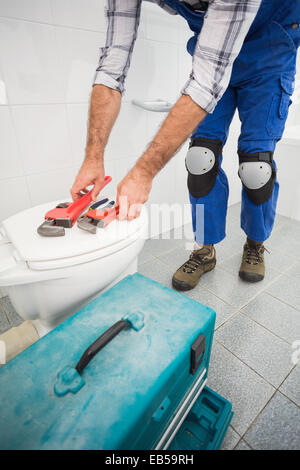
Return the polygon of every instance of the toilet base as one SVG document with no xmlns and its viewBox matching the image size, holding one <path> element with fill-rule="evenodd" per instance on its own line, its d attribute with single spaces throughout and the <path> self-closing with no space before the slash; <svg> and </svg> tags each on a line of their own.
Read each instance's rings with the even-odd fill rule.
<svg viewBox="0 0 300 470">
<path fill-rule="evenodd" d="M 87 300 L 84 304 L 79 307 L 82 308 L 86 303 L 90 302 L 103 293 L 109 289 L 115 284 L 127 276 L 133 274 L 137 272 L 137 265 L 138 261 L 136 257 L 130 264 L 116 279 L 95 295 Z M 63 321 L 68 318 L 63 318 L 61 322 L 57 322 L 56 324 L 47 324 L 40 318 L 35 320 L 31 320 L 40 338 L 44 336 L 52 330 L 57 326 Z"/>
</svg>

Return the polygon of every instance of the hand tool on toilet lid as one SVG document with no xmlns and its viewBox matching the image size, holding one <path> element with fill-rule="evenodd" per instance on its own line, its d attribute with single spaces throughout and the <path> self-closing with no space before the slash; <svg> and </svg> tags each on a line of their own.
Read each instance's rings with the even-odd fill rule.
<svg viewBox="0 0 300 470">
<path fill-rule="evenodd" d="M 90 206 L 89 210 L 92 210 L 97 208 L 107 203 L 108 203 L 109 199 L 110 198 L 105 198 L 103 199 L 99 201 L 98 201 Z"/>
<path fill-rule="evenodd" d="M 109 198 L 105 198 L 93 204 L 89 207 L 88 212 L 85 213 L 79 217 L 77 223 L 79 226 L 80 228 L 80 220 L 84 219 L 87 214 L 91 211 L 95 209 L 97 209 L 101 206 L 104 206 L 100 209 L 103 210 L 106 208 L 112 207 L 115 203 L 114 201 L 107 202 L 109 201 Z"/>
<path fill-rule="evenodd" d="M 55 208 L 47 212 L 45 216 L 45 221 L 38 227 L 37 231 L 41 236 L 48 237 L 56 237 L 65 235 L 65 228 L 70 228 L 73 226 L 77 219 L 90 203 L 92 200 L 92 191 L 89 192 L 77 200 L 73 202 L 69 203 L 61 203 Z M 100 190 L 104 188 L 112 179 L 110 176 L 106 176 Z"/>
<path fill-rule="evenodd" d="M 79 219 L 77 223 L 78 227 L 91 233 L 95 234 L 98 228 L 104 228 L 112 222 L 116 217 L 119 213 L 119 205 L 115 205 L 115 201 L 109 201 L 111 202 L 104 207 L 99 210 L 95 209 L 90 210 Z"/>
</svg>

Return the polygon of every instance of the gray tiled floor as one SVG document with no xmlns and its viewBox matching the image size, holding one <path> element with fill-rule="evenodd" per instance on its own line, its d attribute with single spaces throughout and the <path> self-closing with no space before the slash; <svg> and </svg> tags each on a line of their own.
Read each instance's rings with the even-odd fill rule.
<svg viewBox="0 0 300 470">
<path fill-rule="evenodd" d="M 271 450 L 299 450 L 300 436 L 300 408 L 294 404 L 279 392 L 277 392 L 271 401 L 267 405 L 263 411 L 250 428 L 245 435 L 244 439 L 252 447 L 256 449 Z"/>
<path fill-rule="evenodd" d="M 293 367 L 290 355 L 291 349 L 290 344 L 279 338 L 268 331 L 263 327 L 241 313 L 238 313 L 221 327 L 215 334 L 215 338 L 237 357 L 268 381 L 273 386 L 278 387 L 291 371 Z"/>
<path fill-rule="evenodd" d="M 240 280 L 237 275 L 245 236 L 239 227 L 240 204 L 228 209 L 227 224 L 227 238 L 216 246 L 217 254 L 217 268 L 203 277 L 197 288 L 184 294 L 213 308 L 217 312 L 215 338 L 209 374 L 209 386 L 232 402 L 235 414 L 221 449 L 247 450 L 252 449 L 289 448 L 300 447 L 300 439 L 295 445 L 295 438 L 300 432 L 299 408 L 300 404 L 300 363 L 297 367 L 292 363 L 293 342 L 300 339 L 300 283 L 300 223 L 283 216 L 277 216 L 272 236 L 265 244 L 270 253 L 265 254 L 267 273 L 264 281 L 256 284 L 247 284 Z M 171 288 L 171 274 L 189 257 L 184 245 L 176 240 L 169 244 L 164 240 L 152 240 L 147 242 L 140 258 L 139 271 Z M 281 441 L 281 432 L 286 436 Z"/>
<path fill-rule="evenodd" d="M 250 446 L 242 439 L 241 439 L 237 446 L 233 449 L 236 450 L 252 450 Z"/>
<path fill-rule="evenodd" d="M 239 217 L 240 208 L 238 204 L 229 208 L 227 220 L 227 238 L 217 245 L 217 268 L 203 277 L 195 289 L 185 294 L 217 311 L 216 330 L 209 374 L 208 385 L 231 401 L 235 415 L 223 443 L 222 449 L 248 450 L 253 449 L 300 449 L 300 363 L 296 366 L 292 363 L 293 343 L 300 340 L 300 223 L 282 216 L 277 216 L 272 236 L 265 244 L 271 254 L 266 253 L 267 276 L 263 282 L 255 284 L 247 284 L 240 280 L 237 275 L 243 243 L 245 238 L 239 227 Z M 189 253 L 185 248 L 185 242 L 181 240 L 152 239 L 147 241 L 139 259 L 139 272 L 169 287 L 173 271 L 187 259 Z M 0 333 L 19 323 L 21 319 L 17 316 L 8 298 L 4 297 L 0 301 Z"/>
<path fill-rule="evenodd" d="M 22 323 L 23 320 L 18 316 L 8 297 L 3 297 L 1 298 L 0 299 L 0 334 L 5 332 L 6 331 L 10 328 L 18 325 Z"/>
<path fill-rule="evenodd" d="M 231 426 L 229 426 L 221 447 L 221 450 L 231 450 L 237 445 L 240 440 L 240 436 L 234 430 Z"/>
<path fill-rule="evenodd" d="M 279 390 L 285 395 L 289 398 L 295 403 L 300 406 L 300 364 L 294 368 L 290 374 L 286 379 L 281 386 Z"/>
</svg>

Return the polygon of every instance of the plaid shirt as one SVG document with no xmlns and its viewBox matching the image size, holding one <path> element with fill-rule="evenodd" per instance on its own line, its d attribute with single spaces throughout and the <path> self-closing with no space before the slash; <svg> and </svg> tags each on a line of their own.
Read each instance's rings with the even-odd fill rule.
<svg viewBox="0 0 300 470">
<path fill-rule="evenodd" d="M 242 47 L 246 35 L 256 15 L 262 0 L 207 0 L 208 8 L 205 14 L 203 26 L 197 40 L 193 58 L 193 64 L 189 79 L 181 91 L 182 94 L 187 94 L 208 113 L 212 113 L 217 103 L 225 91 L 229 83 L 233 64 Z M 102 84 L 122 92 L 124 91 L 124 82 L 127 74 L 138 29 L 142 0 L 107 0 L 106 15 L 108 22 L 106 45 L 101 50 L 101 54 L 93 84 Z M 177 13 L 160 0 L 154 0 L 157 4 L 170 13 L 175 14 Z M 195 0 L 185 0 L 191 5 L 196 4 Z"/>
</svg>

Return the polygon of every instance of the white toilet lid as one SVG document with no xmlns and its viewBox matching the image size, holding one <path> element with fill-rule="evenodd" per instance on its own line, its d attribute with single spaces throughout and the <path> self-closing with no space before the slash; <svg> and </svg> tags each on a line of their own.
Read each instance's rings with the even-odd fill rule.
<svg viewBox="0 0 300 470">
<path fill-rule="evenodd" d="M 97 233 L 93 234 L 78 228 L 76 222 L 71 229 L 65 229 L 65 236 L 59 237 L 42 237 L 37 232 L 38 226 L 43 222 L 46 212 L 54 208 L 60 201 L 55 201 L 28 209 L 6 219 L 2 224 L 1 231 L 8 239 L 12 244 L 18 258 L 23 261 L 27 262 L 28 266 L 33 269 L 43 270 L 69 266 L 102 257 L 114 252 L 131 243 L 138 238 L 145 235 L 148 219 L 145 207 L 143 207 L 139 218 L 131 221 L 121 221 L 115 220 L 108 225 L 105 229 L 97 229 Z"/>
</svg>

